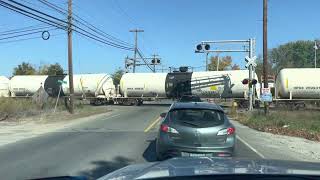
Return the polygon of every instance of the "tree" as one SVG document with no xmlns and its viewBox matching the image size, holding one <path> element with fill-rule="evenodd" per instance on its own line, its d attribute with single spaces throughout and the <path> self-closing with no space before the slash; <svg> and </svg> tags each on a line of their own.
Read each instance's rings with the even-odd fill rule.
<svg viewBox="0 0 320 180">
<path fill-rule="evenodd" d="M 36 70 L 33 65 L 30 65 L 32 64 L 25 62 L 21 62 L 23 63 L 19 65 L 13 69 L 13 75 L 34 75 L 36 74 Z"/>
<path fill-rule="evenodd" d="M 256 65 L 255 70 L 255 71 L 258 77 L 258 80 L 261 81 L 261 77 L 263 74 L 263 59 L 262 55 L 259 55 L 256 60 L 257 67 Z M 273 61 L 272 62 L 271 58 L 268 58 L 268 74 L 270 75 L 274 75 L 275 73 L 275 69 Z M 270 55 L 271 51 L 268 52 L 268 57 L 270 57 Z"/>
<path fill-rule="evenodd" d="M 124 74 L 124 70 L 123 70 L 119 68 L 111 75 L 113 80 L 114 85 L 116 86 L 120 84 L 120 80 L 123 74 Z"/>
<path fill-rule="evenodd" d="M 233 70 L 240 70 L 240 66 L 237 64 L 233 64 L 231 68 Z"/>
<path fill-rule="evenodd" d="M 279 47 L 271 49 L 270 56 L 270 60 L 274 61 L 274 70 L 277 72 L 283 68 L 303 68 L 314 67 L 314 41 L 305 41 L 299 40 L 301 41 L 290 42 L 279 46 Z"/>
<path fill-rule="evenodd" d="M 56 63 L 54 64 L 44 65 L 40 67 L 39 72 L 37 72 L 41 75 L 61 75 L 65 72 L 64 71 L 60 64 Z"/>
<path fill-rule="evenodd" d="M 231 56 L 222 56 L 224 57 L 219 57 L 219 65 L 218 69 L 219 71 L 224 70 L 228 70 L 226 69 L 231 68 L 232 59 Z M 211 71 L 216 71 L 217 68 L 218 56 L 212 56 L 210 59 L 210 63 L 208 65 L 208 70 Z"/>
</svg>

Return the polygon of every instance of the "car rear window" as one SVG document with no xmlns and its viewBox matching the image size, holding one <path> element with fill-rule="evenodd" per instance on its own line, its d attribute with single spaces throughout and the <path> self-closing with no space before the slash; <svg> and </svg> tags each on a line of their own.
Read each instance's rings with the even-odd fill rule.
<svg viewBox="0 0 320 180">
<path fill-rule="evenodd" d="M 182 124 L 186 126 L 197 127 L 211 127 L 218 126 L 223 124 L 225 120 L 223 112 L 215 110 L 201 109 L 177 109 L 170 111 L 168 115 L 169 121 L 169 122 L 174 123 Z"/>
<path fill-rule="evenodd" d="M 192 97 L 188 96 L 183 96 L 182 98 L 181 96 L 180 102 L 201 102 L 201 99 L 198 97 L 190 96 Z"/>
</svg>

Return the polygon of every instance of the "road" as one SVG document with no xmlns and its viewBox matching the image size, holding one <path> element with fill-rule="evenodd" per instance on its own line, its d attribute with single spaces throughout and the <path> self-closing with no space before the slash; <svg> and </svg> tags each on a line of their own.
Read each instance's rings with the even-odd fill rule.
<svg viewBox="0 0 320 180">
<path fill-rule="evenodd" d="M 93 179 L 130 164 L 148 162 L 152 162 L 156 160 L 155 155 L 155 140 L 158 123 L 155 123 L 161 112 L 165 112 L 169 106 L 167 105 L 145 105 L 140 107 L 118 106 L 109 116 L 86 122 L 80 124 L 36 137 L 27 139 L 0 147 L 0 169 L 1 179 L 23 179 L 65 175 L 84 175 Z M 241 158 L 260 158 L 260 156 L 244 143 L 238 139 L 236 146 L 236 151 L 235 156 Z"/>
</svg>

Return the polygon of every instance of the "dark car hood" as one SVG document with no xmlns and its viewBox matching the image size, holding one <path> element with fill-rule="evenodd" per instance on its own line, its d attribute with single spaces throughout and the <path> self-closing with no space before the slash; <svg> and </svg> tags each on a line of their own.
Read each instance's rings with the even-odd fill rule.
<svg viewBox="0 0 320 180">
<path fill-rule="evenodd" d="M 99 178 L 99 180 L 112 179 L 139 179 L 160 177 L 177 176 L 211 175 L 218 174 L 297 174 L 316 175 L 320 175 L 320 163 L 286 161 L 274 160 L 247 160 L 228 158 L 214 158 L 204 157 L 202 158 L 173 158 L 165 161 L 159 162 L 141 164 L 131 165 L 115 171 L 103 177 Z"/>
</svg>

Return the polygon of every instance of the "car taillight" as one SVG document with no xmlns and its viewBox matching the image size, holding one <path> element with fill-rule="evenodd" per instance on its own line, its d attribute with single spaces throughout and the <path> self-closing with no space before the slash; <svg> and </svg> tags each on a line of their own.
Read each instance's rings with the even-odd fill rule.
<svg viewBox="0 0 320 180">
<path fill-rule="evenodd" d="M 163 132 L 168 132 L 169 128 L 169 126 L 164 124 L 163 123 L 160 127 L 160 130 Z"/>
<path fill-rule="evenodd" d="M 163 132 L 169 133 L 168 132 L 170 133 L 179 134 L 177 130 L 168 126 L 169 125 L 163 124 L 160 126 L 160 130 Z"/>
<path fill-rule="evenodd" d="M 230 128 L 220 130 L 217 134 L 218 135 L 231 135 L 235 133 L 235 128 L 234 127 L 230 127 Z"/>
<path fill-rule="evenodd" d="M 229 127 L 231 128 L 227 128 L 227 135 L 230 135 L 235 133 L 235 128 L 233 127 Z"/>
</svg>

